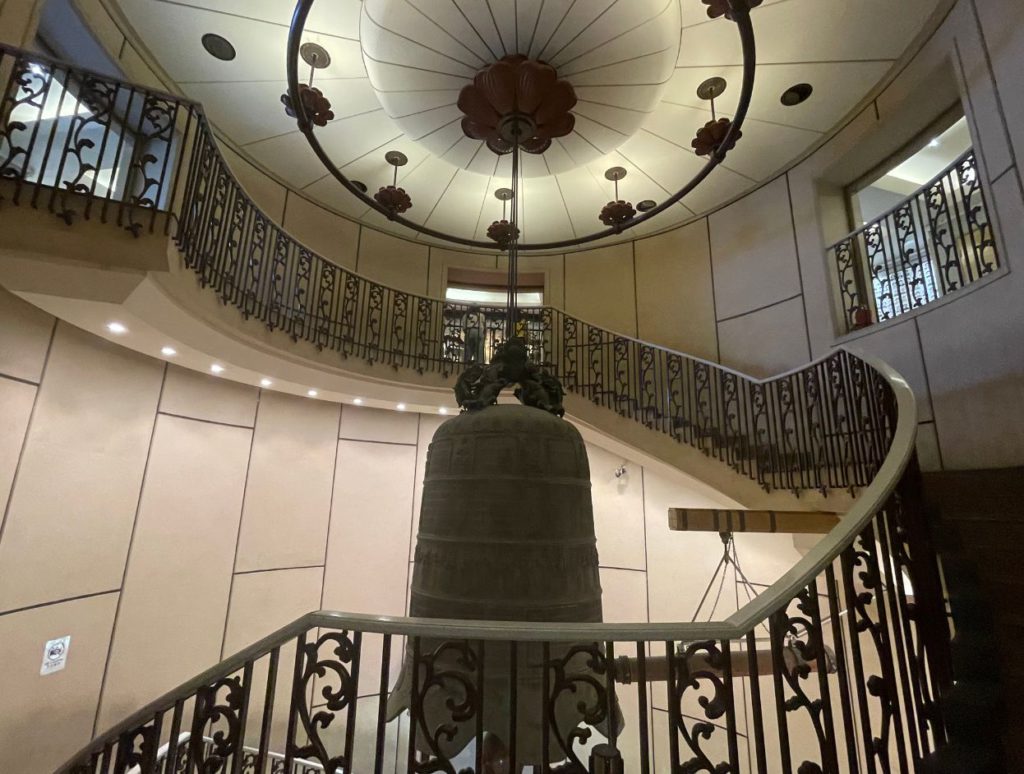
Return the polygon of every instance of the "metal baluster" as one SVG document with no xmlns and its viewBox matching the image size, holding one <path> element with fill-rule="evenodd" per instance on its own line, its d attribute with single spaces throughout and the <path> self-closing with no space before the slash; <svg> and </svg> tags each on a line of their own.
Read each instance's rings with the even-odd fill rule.
<svg viewBox="0 0 1024 774">
<path fill-rule="evenodd" d="M 408 736 L 407 759 L 407 772 L 415 772 L 416 754 L 416 728 L 420 719 L 418 715 L 422 710 L 422 697 L 420 693 L 421 689 L 419 677 L 420 655 L 420 636 L 411 636 L 413 653 L 411 694 L 412 698 L 409 705 L 410 721 L 410 727 Z"/>
<path fill-rule="evenodd" d="M 381 671 L 378 698 L 378 709 L 374 759 L 374 774 L 382 774 L 383 770 L 386 727 L 387 699 L 389 692 L 389 681 L 392 634 L 383 634 L 381 661 Z"/>
<path fill-rule="evenodd" d="M 826 743 L 822 751 L 826 771 L 838 771 L 839 767 L 835 728 L 829 682 L 829 665 L 826 655 L 824 635 L 817 583 L 817 579 L 811 581 L 808 590 L 809 610 L 812 627 L 810 634 L 816 657 L 820 697 L 822 704 L 823 729 Z"/>
<path fill-rule="evenodd" d="M 668 672 L 668 677 L 666 685 L 667 691 L 667 703 L 669 714 L 669 734 L 670 772 L 676 772 L 680 770 L 680 762 L 678 730 L 682 721 L 680 715 L 680 707 L 675 695 L 676 683 L 675 642 L 665 641 Z"/>
<path fill-rule="evenodd" d="M 849 770 L 852 774 L 860 771 L 859 758 L 856 741 L 856 733 L 849 687 L 849 678 L 846 661 L 845 639 L 842 624 L 842 612 L 839 608 L 839 598 L 833 565 L 829 564 L 825 571 L 830 620 L 832 627 L 836 659 L 836 671 L 845 736 Z"/>
<path fill-rule="evenodd" d="M 636 641 L 637 655 L 637 683 L 639 714 L 638 712 L 641 774 L 650 774 L 650 747 L 651 741 L 649 727 L 649 715 L 646 664 L 646 641 Z M 514 768 L 509 770 L 515 772 Z"/>
<path fill-rule="evenodd" d="M 875 756 L 872 743 L 873 729 L 868 705 L 859 631 L 855 621 L 855 593 L 853 571 L 853 551 L 852 547 L 845 550 L 841 555 L 842 574 L 847 608 L 847 624 L 849 628 L 851 651 L 854 669 L 854 682 L 860 714 L 860 724 L 867 771 L 871 774 L 875 774 L 876 770 Z"/>
<path fill-rule="evenodd" d="M 65 81 L 59 97 L 56 116 L 52 123 L 42 160 L 42 165 L 38 172 L 35 189 L 32 196 L 31 207 L 37 207 L 40 192 L 46 183 L 46 174 L 50 161 L 53 146 L 56 136 L 61 125 L 61 118 L 63 114 L 64 102 L 69 90 Z M 49 211 L 53 211 L 52 204 L 55 193 L 59 185 L 59 180 L 55 180 L 51 187 L 50 206 Z M 60 160 L 57 165 L 60 166 Z"/>
<path fill-rule="evenodd" d="M 286 772 L 290 770 L 294 763 L 294 752 L 297 745 L 296 735 L 299 710 L 299 706 L 306 702 L 306 697 L 303 692 L 303 683 L 302 678 L 303 670 L 304 650 L 306 643 L 307 633 L 303 632 L 296 640 L 296 645 L 290 703 L 285 749 L 284 766 Z"/>
<path fill-rule="evenodd" d="M 356 630 L 351 638 L 354 652 L 350 669 L 351 689 L 351 699 L 348 706 L 344 756 L 346 771 L 350 772 L 354 770 L 353 756 L 354 744 L 356 736 L 356 725 L 358 704 L 362 638 L 362 632 Z"/>
<path fill-rule="evenodd" d="M 783 671 L 788 671 L 783 652 L 783 640 L 785 633 L 785 612 L 773 614 L 769 620 L 769 624 L 774 692 L 779 739 L 779 747 L 783 774 L 792 774 L 792 767 L 787 715 L 784 696 Z"/>
<path fill-rule="evenodd" d="M 729 761 L 729 770 L 733 772 L 739 772 L 738 734 L 734 692 L 734 681 L 731 657 L 731 641 L 723 638 L 721 645 L 723 664 L 722 672 L 723 690 L 726 707 L 726 727 Z"/>
<path fill-rule="evenodd" d="M 541 771 L 546 773 L 550 771 L 550 726 L 552 722 L 551 712 L 550 683 L 551 660 L 549 643 L 545 641 L 542 646 L 542 748 Z"/>
<path fill-rule="evenodd" d="M 760 673 L 755 632 L 752 630 L 746 634 L 746 648 L 747 652 L 753 726 L 755 730 L 753 734 L 757 769 L 758 774 L 767 774 L 768 770 L 767 765 L 760 680 Z"/>
<path fill-rule="evenodd" d="M 518 683 L 518 660 L 517 645 L 516 641 L 509 641 L 510 667 L 509 671 L 510 679 L 509 693 L 510 697 L 508 760 L 508 771 L 514 774 L 518 774 L 517 761 Z"/>
<path fill-rule="evenodd" d="M 477 679 L 477 690 L 478 704 L 475 715 L 476 764 L 476 772 L 484 772 L 483 763 L 484 731 L 483 726 L 485 683 L 485 643 L 482 639 L 478 642 Z M 468 651 L 472 652 L 472 644 L 467 640 L 466 645 Z"/>
<path fill-rule="evenodd" d="M 280 648 L 274 648 L 270 653 L 262 719 L 261 723 L 260 736 L 253 774 L 264 774 L 271 740 L 273 714 L 280 653 Z"/>
<path fill-rule="evenodd" d="M 248 660 L 243 667 L 242 687 L 243 693 L 242 702 L 238 712 L 238 724 L 236 742 L 232 755 L 232 763 L 231 770 L 232 774 L 241 774 L 244 761 L 245 734 L 249 710 L 252 684 L 253 662 Z"/>
<path fill-rule="evenodd" d="M 616 710 L 617 706 L 615 688 L 614 661 L 614 641 L 605 641 L 605 675 L 606 707 L 608 730 L 608 740 L 613 747 L 617 747 L 618 733 L 616 726 Z"/>
</svg>

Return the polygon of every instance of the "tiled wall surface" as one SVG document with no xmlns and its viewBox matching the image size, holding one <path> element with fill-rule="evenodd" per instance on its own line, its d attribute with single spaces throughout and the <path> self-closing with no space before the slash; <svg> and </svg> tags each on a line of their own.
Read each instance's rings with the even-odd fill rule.
<svg viewBox="0 0 1024 774">
<path fill-rule="evenodd" d="M 158 695 L 308 611 L 319 609 L 401 615 L 406 609 L 426 449 L 443 417 L 334 404 L 263 391 L 147 358 L 47 317 L 16 297 L 0 291 L 0 546 L 0 772 L 30 774 L 51 769 L 91 737 Z M 592 445 L 589 449 L 606 621 L 689 620 L 722 550 L 718 537 L 669 532 L 666 521 L 669 506 L 726 507 L 684 483 Z M 750 574 L 768 583 L 799 557 L 790 540 L 780 537 L 742 547 Z M 72 637 L 66 670 L 44 677 L 38 675 L 43 643 L 66 634 Z M 722 617 L 735 608 L 737 595 L 731 591 L 716 613 Z M 366 685 L 376 686 L 378 665 L 364 663 Z"/>
</svg>

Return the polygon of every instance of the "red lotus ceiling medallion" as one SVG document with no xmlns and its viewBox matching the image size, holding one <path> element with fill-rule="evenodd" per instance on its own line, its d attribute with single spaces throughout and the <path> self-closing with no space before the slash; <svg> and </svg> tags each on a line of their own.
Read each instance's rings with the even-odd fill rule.
<svg viewBox="0 0 1024 774">
<path fill-rule="evenodd" d="M 708 6 L 707 13 L 710 18 L 714 19 L 724 15 L 728 19 L 733 20 L 732 9 L 730 4 L 730 0 L 702 0 L 703 3 Z M 747 9 L 759 6 L 764 0 L 733 0 L 734 3 L 738 5 L 745 2 Z"/>
<path fill-rule="evenodd" d="M 734 148 L 737 142 L 742 136 L 742 131 L 736 131 L 730 140 L 727 146 L 722 146 L 732 125 L 732 120 L 725 118 L 710 121 L 698 131 L 696 136 L 691 143 L 697 156 L 706 156 L 716 153 L 723 155 Z"/>
<path fill-rule="evenodd" d="M 381 187 L 378 192 L 374 195 L 374 199 L 388 210 L 391 214 L 401 214 L 412 208 L 412 203 L 411 198 L 404 189 L 394 185 L 390 185 L 385 187 Z"/>
<path fill-rule="evenodd" d="M 305 109 L 306 114 L 314 125 L 322 127 L 326 126 L 327 122 L 335 118 L 330 101 L 325 97 L 320 89 L 300 83 L 298 87 L 299 97 Z M 285 112 L 289 117 L 297 118 L 297 112 L 289 93 L 281 94 L 281 101 L 285 108 Z"/>
<path fill-rule="evenodd" d="M 511 224 L 508 220 L 503 219 L 494 222 L 487 228 L 487 236 L 497 243 L 498 247 L 502 250 L 507 250 L 513 240 L 518 239 L 520 233 L 518 227 Z"/>
<path fill-rule="evenodd" d="M 472 82 L 463 87 L 457 104 L 464 114 L 462 128 L 467 137 L 485 141 L 491 150 L 500 154 L 509 152 L 517 141 L 522 150 L 532 153 L 542 153 L 550 146 L 552 139 L 568 135 L 573 131 L 575 120 L 571 111 L 578 101 L 572 86 L 568 81 L 558 79 L 555 69 L 546 63 L 519 55 L 509 55 L 479 71 Z"/>
<path fill-rule="evenodd" d="M 636 210 L 631 203 L 621 200 L 610 202 L 604 206 L 599 216 L 600 221 L 607 226 L 612 227 L 620 226 L 634 218 L 636 214 Z"/>
</svg>

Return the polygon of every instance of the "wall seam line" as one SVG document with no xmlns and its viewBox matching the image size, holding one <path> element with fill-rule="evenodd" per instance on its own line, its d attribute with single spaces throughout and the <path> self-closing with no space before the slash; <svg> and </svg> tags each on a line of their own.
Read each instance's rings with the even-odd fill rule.
<svg viewBox="0 0 1024 774">
<path fill-rule="evenodd" d="M 0 372 L 0 379 L 2 379 L 33 386 L 38 387 L 41 382 L 35 382 L 28 379 Z"/>
<path fill-rule="evenodd" d="M 785 175 L 787 190 L 787 195 L 789 207 L 798 279 L 800 286 L 800 295 L 805 327 L 805 333 L 808 350 L 808 361 L 813 360 L 813 350 L 811 342 L 809 320 L 806 303 L 805 291 L 802 274 L 801 257 L 796 228 L 795 217 L 789 171 Z"/>
<path fill-rule="evenodd" d="M 324 568 L 324 564 L 315 564 L 311 565 L 306 565 L 282 567 L 265 568 L 248 570 L 236 571 L 233 575 L 249 575 L 274 572 L 282 572 L 309 569 L 320 569 Z"/>
<path fill-rule="evenodd" d="M 242 528 L 248 494 L 248 485 L 255 442 L 255 431 L 258 418 L 263 390 L 261 388 L 257 394 L 257 403 L 253 426 L 251 430 L 250 443 L 245 476 L 243 483 L 243 490 L 236 533 L 236 540 L 230 577 L 228 594 L 220 652 L 220 659 L 223 660 L 232 603 Z"/>
<path fill-rule="evenodd" d="M 33 425 L 43 382 L 48 367 L 56 332 L 59 322 L 59 318 L 54 318 L 40 374 L 40 382 L 36 385 L 36 389 L 25 430 L 19 450 L 17 459 L 11 481 L 10 488 L 0 521 L 0 545 L 2 545 L 3 539 L 8 522 L 8 518 L 17 485 L 25 451 Z"/>
<path fill-rule="evenodd" d="M 363 229 L 361 224 L 358 224 L 357 237 L 357 247 L 353 272 L 359 274 L 359 269 L 361 250 L 362 233 Z"/>
<path fill-rule="evenodd" d="M 157 412 L 165 416 L 208 424 L 250 430 L 255 430 L 255 414 L 254 416 L 254 425 L 246 425 L 202 418 L 164 411 Z M 257 414 L 258 412 L 259 399 L 257 396 Z"/>
<path fill-rule="evenodd" d="M 407 446 L 415 447 L 418 443 L 412 442 L 412 443 L 389 441 L 370 439 L 354 438 L 339 436 L 338 441 L 345 441 L 386 445 Z M 422 415 L 417 413 L 417 417 Z M 418 437 L 418 430 L 417 432 L 417 439 Z"/>
<path fill-rule="evenodd" d="M 966 73 L 960 48 L 959 40 L 954 37 L 953 44 L 953 53 L 955 54 L 957 71 L 964 88 L 961 97 L 961 105 L 965 95 L 970 114 L 969 128 L 973 127 L 975 131 L 970 133 L 973 145 L 974 138 L 980 134 L 977 130 L 978 126 L 976 113 L 972 94 Z M 984 145 L 979 143 L 977 147 L 977 155 L 983 169 L 985 179 L 990 179 L 989 172 L 989 166 Z"/>
<path fill-rule="evenodd" d="M 646 496 L 646 467 L 640 466 L 641 492 L 641 511 L 643 522 L 644 557 L 645 575 L 645 593 L 646 617 L 648 624 L 651 618 L 650 611 L 650 569 L 648 557 L 648 542 Z M 648 714 L 651 722 L 650 727 L 653 728 L 653 713 L 654 703 L 653 686 L 649 684 L 647 691 Z M 656 745 L 650 743 L 649 750 L 652 771 L 656 771 Z M 644 649 L 645 658 L 651 656 L 652 652 L 647 644 L 637 646 Z"/>
<path fill-rule="evenodd" d="M 1011 166 L 1016 167 L 1017 163 L 1016 154 L 1013 140 L 1006 117 L 1004 105 L 998 82 L 995 73 L 985 31 L 977 7 L 976 0 L 970 0 L 971 9 L 978 32 L 982 50 L 985 60 L 986 66 L 996 102 L 997 110 L 1006 145 L 1011 161 Z M 1023 194 L 1024 192 L 1024 183 L 1018 174 L 1018 182 Z"/>
<path fill-rule="evenodd" d="M 757 313 L 788 302 L 800 298 L 801 293 L 796 294 L 779 300 L 747 311 L 718 320 L 717 323 L 727 322 Z"/>
<path fill-rule="evenodd" d="M 711 285 L 712 308 L 714 321 L 713 325 L 716 343 L 716 358 L 719 363 L 721 362 L 721 350 L 719 332 L 718 327 L 716 289 L 710 222 L 710 217 L 705 217 L 706 232 L 708 247 L 707 253 L 709 261 L 709 265 Z"/>
<path fill-rule="evenodd" d="M 165 389 L 169 367 L 167 362 L 164 362 L 160 388 L 157 399 L 148 447 L 141 477 L 133 522 L 123 567 L 120 587 L 103 668 L 91 736 L 95 737 L 98 732 L 98 726 L 106 691 L 106 686 L 116 633 L 133 546 L 137 528 L 156 431 L 160 413 L 159 409 Z"/>
<path fill-rule="evenodd" d="M 634 301 L 635 323 L 635 334 L 637 338 L 641 338 L 639 322 L 639 293 L 637 269 L 636 246 L 636 240 L 631 240 L 633 277 L 634 285 Z"/>
<path fill-rule="evenodd" d="M 419 468 L 419 444 L 422 422 L 422 413 L 417 418 L 416 452 L 414 462 L 413 488 L 410 511 L 409 538 L 405 556 L 409 560 L 406 565 L 405 611 L 408 615 L 411 603 L 411 579 L 412 569 L 415 561 L 413 549 L 413 526 L 415 519 L 415 489 Z"/>
<path fill-rule="evenodd" d="M 341 441 L 340 434 L 342 419 L 345 408 L 344 404 L 339 404 L 337 436 L 334 445 L 334 463 L 332 468 L 331 489 L 329 500 L 328 520 L 323 557 L 323 568 L 320 597 L 320 609 L 323 610 L 326 584 L 326 576 L 330 545 L 330 537 L 333 520 L 333 506 Z"/>
<path fill-rule="evenodd" d="M 918 321 L 919 318 L 915 317 L 913 321 L 925 380 L 925 388 L 931 412 L 931 421 L 933 425 L 936 439 L 936 446 L 939 459 L 940 470 L 945 470 L 945 466 L 942 451 L 940 434 L 935 409 L 935 405 L 932 394 L 928 366 Z"/>
<path fill-rule="evenodd" d="M 116 593 L 120 590 L 116 588 L 106 590 L 73 596 L 51 601 L 44 602 L 12 609 L 0 612 L 0 618 L 19 613 L 27 612 L 39 609 L 97 597 Z"/>
</svg>

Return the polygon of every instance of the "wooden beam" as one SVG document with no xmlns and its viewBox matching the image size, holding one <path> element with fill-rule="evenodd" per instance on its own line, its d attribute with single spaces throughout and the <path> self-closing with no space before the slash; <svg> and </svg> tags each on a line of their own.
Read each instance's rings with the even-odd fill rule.
<svg viewBox="0 0 1024 774">
<path fill-rule="evenodd" d="M 826 512 L 796 511 L 767 511 L 670 508 L 668 514 L 669 528 L 674 531 L 690 531 L 724 533 L 778 533 L 801 534 L 827 534 L 840 522 L 841 514 Z"/>
</svg>

